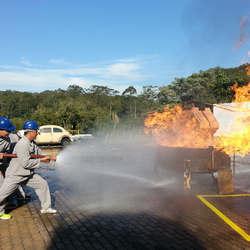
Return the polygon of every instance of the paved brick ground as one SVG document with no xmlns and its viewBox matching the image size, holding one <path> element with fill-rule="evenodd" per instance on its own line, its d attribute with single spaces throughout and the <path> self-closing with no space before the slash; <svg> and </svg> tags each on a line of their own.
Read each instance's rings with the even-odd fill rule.
<svg viewBox="0 0 250 250">
<path fill-rule="evenodd" d="M 59 212 L 57 215 L 40 215 L 39 210 L 39 203 L 33 194 L 29 203 L 12 210 L 13 219 L 6 221 L 0 221 L 0 249 L 115 249 L 250 249 L 250 245 L 196 198 L 197 189 L 212 193 L 216 191 L 212 189 L 206 189 L 211 183 L 209 176 L 197 177 L 192 193 L 186 194 L 181 192 L 171 193 L 163 189 L 151 189 L 144 197 L 150 205 L 144 210 L 91 213 L 79 207 L 79 201 L 69 190 L 65 190 L 62 183 L 56 178 L 56 172 L 51 171 L 41 173 L 49 180 L 55 205 Z M 241 198 L 212 198 L 208 199 L 243 228 L 250 233 L 249 223 L 250 217 L 250 196 Z"/>
</svg>

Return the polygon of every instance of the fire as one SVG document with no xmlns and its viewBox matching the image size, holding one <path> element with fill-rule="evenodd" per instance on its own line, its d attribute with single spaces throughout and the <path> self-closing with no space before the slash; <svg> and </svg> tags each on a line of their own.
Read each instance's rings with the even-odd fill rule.
<svg viewBox="0 0 250 250">
<path fill-rule="evenodd" d="M 236 153 L 242 156 L 244 156 L 250 152 L 250 108 L 249 104 L 250 100 L 250 82 L 246 86 L 239 87 L 236 85 L 233 86 L 232 89 L 235 93 L 233 105 L 233 110 L 238 112 L 238 116 L 234 120 L 229 133 L 225 134 L 226 135 L 218 136 L 215 140 L 215 147 L 221 149 L 228 154 L 232 154 Z M 249 73 L 250 69 L 248 66 L 247 70 Z"/>
<path fill-rule="evenodd" d="M 250 151 L 250 143 L 249 139 L 250 131 L 250 126 L 246 126 L 246 127 L 242 129 L 242 128 L 237 132 L 230 133 L 229 135 L 221 136 L 217 137 L 215 140 L 215 144 L 216 148 L 223 150 L 226 153 L 230 155 L 236 153 L 242 156 L 243 156 L 247 155 Z"/>
<path fill-rule="evenodd" d="M 200 111 L 198 108 L 194 108 L 187 110 L 178 105 L 172 108 L 168 107 L 164 108 L 163 112 L 155 112 L 148 115 L 144 122 L 146 134 L 152 134 L 155 138 L 157 143 L 163 146 L 180 147 L 201 148 L 211 146 L 213 143 L 213 135 L 218 128 L 218 125 L 211 113 L 210 109 L 205 109 L 204 111 Z"/>
<path fill-rule="evenodd" d="M 166 106 L 162 112 L 155 112 L 148 115 L 144 122 L 145 127 L 144 129 L 146 134 L 151 134 L 155 138 L 157 143 L 163 146 L 176 147 L 205 148 L 204 147 L 212 146 L 229 154 L 237 153 L 243 155 L 250 153 L 250 82 L 247 85 L 240 87 L 236 84 L 231 87 L 235 94 L 234 98 L 234 102 L 228 105 L 227 106 L 226 111 L 229 107 L 230 112 L 235 112 L 235 117 L 232 125 L 227 133 L 220 136 L 213 136 L 219 127 L 218 123 L 209 108 L 202 111 L 197 108 L 193 108 L 188 110 L 184 109 L 179 105 L 172 108 Z M 250 74 L 250 65 L 246 68 L 248 76 Z M 217 107 L 224 106 L 222 105 L 217 105 Z"/>
<path fill-rule="evenodd" d="M 245 102 L 249 102 L 250 100 L 250 83 L 247 84 L 247 85 L 240 87 L 239 88 L 237 84 L 235 84 L 232 86 L 232 90 L 233 90 L 235 94 L 234 98 L 234 102 L 238 103 Z M 236 106 L 240 106 L 242 105 L 238 105 Z"/>
<path fill-rule="evenodd" d="M 250 65 L 246 66 L 246 71 L 248 76 L 250 76 L 250 66 L 248 66 Z M 250 57 L 250 52 L 248 52 L 249 54 Z"/>
</svg>

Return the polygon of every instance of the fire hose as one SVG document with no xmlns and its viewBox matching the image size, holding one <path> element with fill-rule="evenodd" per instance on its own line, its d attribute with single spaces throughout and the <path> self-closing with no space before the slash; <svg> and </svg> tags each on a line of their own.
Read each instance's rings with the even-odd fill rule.
<svg viewBox="0 0 250 250">
<path fill-rule="evenodd" d="M 47 157 L 48 157 L 48 155 L 35 154 L 31 154 L 30 157 L 30 159 L 41 159 Z M 4 153 L 3 156 L 3 158 L 18 158 L 17 155 L 18 154 L 12 154 Z M 49 156 L 50 157 L 49 160 L 51 167 L 54 167 L 55 165 L 56 158 L 52 156 Z"/>
<path fill-rule="evenodd" d="M 31 154 L 30 157 L 30 159 L 41 159 L 47 157 L 48 155 L 33 154 Z M 4 153 L 3 156 L 3 158 L 17 158 L 17 154 L 12 154 Z M 51 158 L 53 157 L 50 157 L 50 160 L 53 160 L 55 160 Z"/>
</svg>

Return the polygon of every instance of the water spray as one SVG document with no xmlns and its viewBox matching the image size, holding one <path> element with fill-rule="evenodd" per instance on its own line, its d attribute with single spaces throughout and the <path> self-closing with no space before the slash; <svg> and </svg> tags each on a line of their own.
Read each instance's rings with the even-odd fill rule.
<svg viewBox="0 0 250 250">
<path fill-rule="evenodd" d="M 58 177 L 66 190 L 70 190 L 70 195 L 75 196 L 79 204 L 78 207 L 92 211 L 96 210 L 100 211 L 107 210 L 112 211 L 118 209 L 134 209 L 135 207 L 140 210 L 148 209 L 154 202 L 150 198 L 155 191 L 158 198 L 161 193 L 166 195 L 166 188 L 173 191 L 177 185 L 176 177 L 164 176 L 164 179 L 159 180 L 155 173 L 156 155 L 156 151 L 158 147 L 151 139 L 152 138 L 141 134 L 133 134 L 133 139 L 131 139 L 131 131 L 126 133 L 122 131 L 121 135 L 110 136 L 103 138 L 96 138 L 86 142 L 79 142 L 68 146 L 61 151 L 57 158 L 56 164 Z"/>
</svg>

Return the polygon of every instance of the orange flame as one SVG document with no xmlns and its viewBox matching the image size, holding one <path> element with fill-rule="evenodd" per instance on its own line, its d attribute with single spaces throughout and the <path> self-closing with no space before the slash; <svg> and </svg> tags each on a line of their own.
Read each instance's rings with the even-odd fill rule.
<svg viewBox="0 0 250 250">
<path fill-rule="evenodd" d="M 178 105 L 172 108 L 165 107 L 163 112 L 155 112 L 148 115 L 144 122 L 146 134 L 152 134 L 155 138 L 157 143 L 163 146 L 180 147 L 201 148 L 211 146 L 213 143 L 213 135 L 218 128 L 218 125 L 211 112 L 210 109 L 206 109 L 203 111 L 201 111 L 197 108 L 193 108 L 189 110 L 185 110 L 180 106 Z"/>
<path fill-rule="evenodd" d="M 220 136 L 215 139 L 215 146 L 222 149 L 225 152 L 229 154 L 237 153 L 238 154 L 244 156 L 250 152 L 250 108 L 249 104 L 250 100 L 250 82 L 247 85 L 240 87 L 236 84 L 231 87 L 235 94 L 234 97 L 234 109 L 236 109 L 238 113 L 231 127 L 231 132 L 224 135 Z M 250 75 L 250 66 L 246 66 L 247 75 Z"/>
<path fill-rule="evenodd" d="M 250 127 L 249 125 L 244 128 L 242 128 L 237 132 L 233 132 L 228 135 L 220 136 L 215 139 L 215 147 L 222 150 L 226 153 L 228 154 L 232 154 L 236 153 L 242 156 L 243 156 L 247 155 L 250 151 L 250 143 L 249 139 L 250 131 Z"/>
<path fill-rule="evenodd" d="M 197 108 L 193 108 L 189 110 L 184 109 L 178 105 L 172 108 L 168 107 L 164 108 L 163 112 L 155 112 L 148 115 L 144 122 L 145 127 L 144 130 L 146 134 L 152 134 L 156 140 L 157 143 L 163 146 L 176 147 L 181 147 L 200 148 L 212 146 L 225 152 L 231 154 L 236 152 L 241 155 L 245 155 L 250 152 L 250 105 L 246 102 L 250 102 L 250 83 L 239 88 L 236 84 L 231 87 L 235 94 L 233 107 L 231 111 L 237 111 L 240 115 L 234 121 L 229 133 L 225 135 L 214 137 L 214 134 L 218 128 L 218 123 L 209 108 L 202 111 Z M 250 66 L 246 66 L 248 76 L 250 74 Z"/>
<path fill-rule="evenodd" d="M 250 100 L 250 83 L 247 84 L 247 85 L 240 87 L 239 88 L 237 84 L 234 84 L 231 89 L 233 90 L 235 94 L 234 97 L 234 102 L 240 103 L 243 102 L 249 102 Z M 240 106 L 239 104 L 238 106 Z"/>
</svg>

